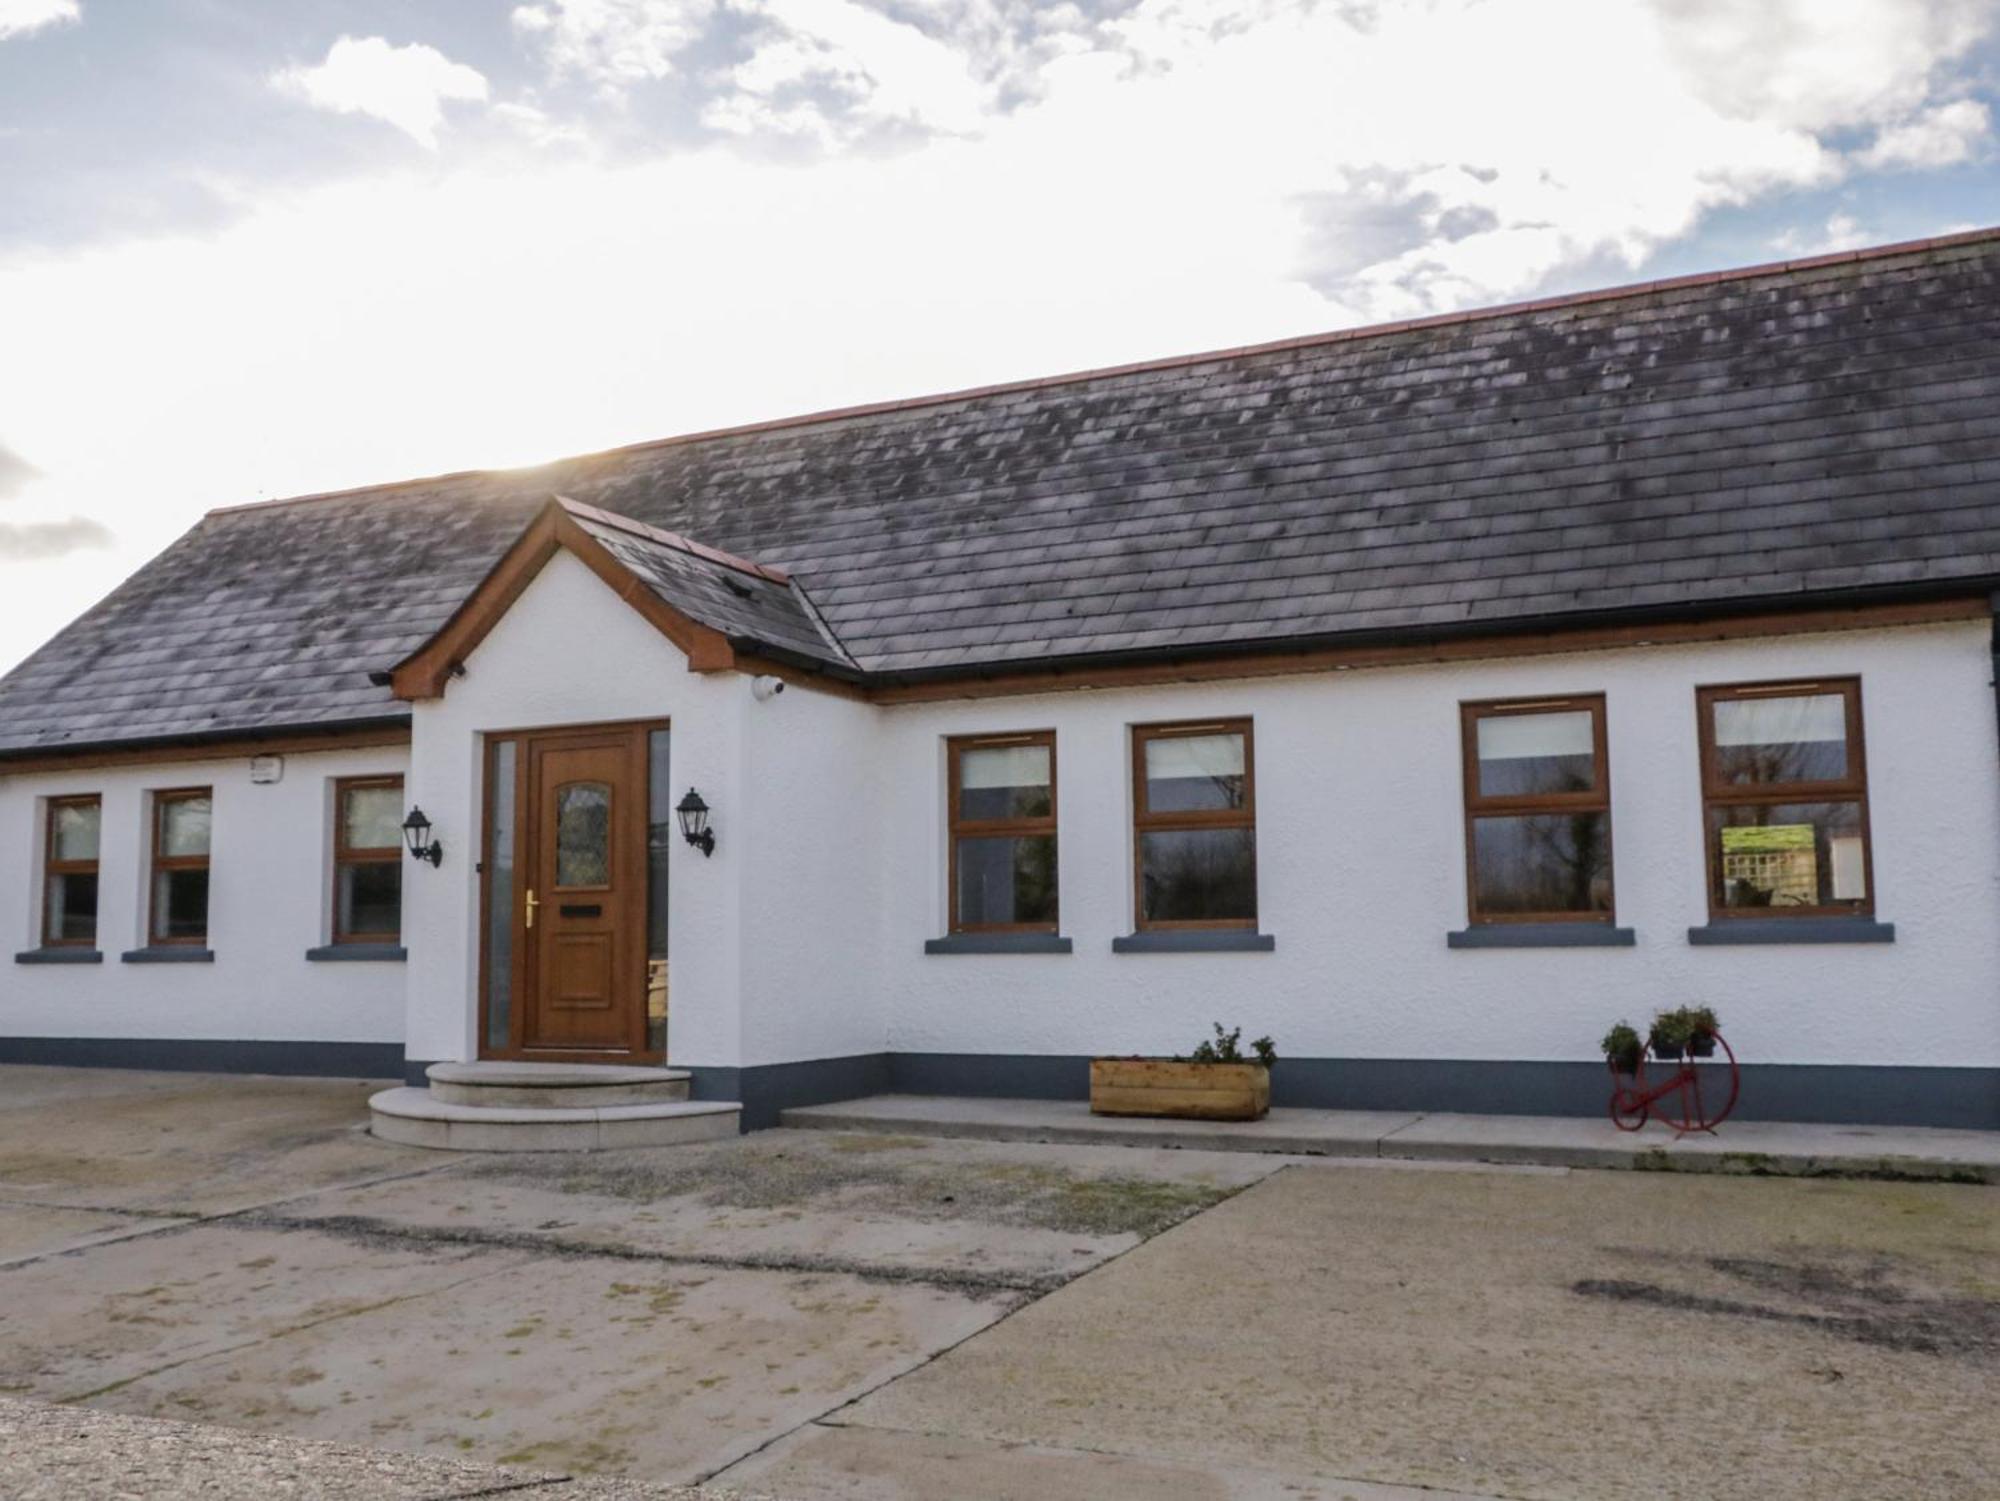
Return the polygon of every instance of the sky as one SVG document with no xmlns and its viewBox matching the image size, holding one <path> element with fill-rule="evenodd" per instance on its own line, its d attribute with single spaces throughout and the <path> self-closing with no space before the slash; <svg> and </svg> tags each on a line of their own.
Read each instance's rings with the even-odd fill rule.
<svg viewBox="0 0 2000 1501">
<path fill-rule="evenodd" d="M 2000 221 L 2000 0 L 531 0 L 0 0 L 0 671 L 14 664 L 214 507 L 472 467 L 511 466 L 707 427 L 1965 229 Z"/>
</svg>

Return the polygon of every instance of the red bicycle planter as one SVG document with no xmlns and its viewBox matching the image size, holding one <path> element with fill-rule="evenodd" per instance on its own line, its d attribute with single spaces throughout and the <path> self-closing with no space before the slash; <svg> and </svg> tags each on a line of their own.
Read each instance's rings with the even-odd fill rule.
<svg viewBox="0 0 2000 1501">
<path fill-rule="evenodd" d="M 1623 1131 L 1638 1131 L 1654 1117 L 1674 1130 L 1677 1137 L 1700 1131 L 1712 1133 L 1729 1115 L 1737 1102 L 1741 1074 L 1734 1053 L 1719 1032 L 1711 1034 L 1721 1057 L 1665 1060 L 1654 1058 L 1655 1077 L 1648 1081 L 1645 1056 L 1641 1057 L 1629 1077 L 1609 1063 L 1615 1081 L 1609 1112 L 1614 1124 Z"/>
</svg>

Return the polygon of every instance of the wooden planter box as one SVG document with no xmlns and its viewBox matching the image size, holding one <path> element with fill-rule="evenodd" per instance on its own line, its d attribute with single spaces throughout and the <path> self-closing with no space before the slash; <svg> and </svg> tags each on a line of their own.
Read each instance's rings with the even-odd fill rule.
<svg viewBox="0 0 2000 1501">
<path fill-rule="evenodd" d="M 1099 1058 L 1091 1061 L 1090 1101 L 1092 1114 L 1219 1120 L 1256 1120 L 1267 1114 L 1270 1097 L 1269 1069 L 1261 1063 L 1195 1063 L 1156 1059 Z"/>
</svg>

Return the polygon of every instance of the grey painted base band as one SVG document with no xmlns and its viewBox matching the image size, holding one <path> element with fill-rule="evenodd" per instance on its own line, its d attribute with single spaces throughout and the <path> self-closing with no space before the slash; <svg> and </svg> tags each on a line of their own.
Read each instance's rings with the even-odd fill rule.
<svg viewBox="0 0 2000 1501">
<path fill-rule="evenodd" d="M 1488 924 L 1450 932 L 1446 936 L 1447 946 L 1456 949 L 1606 947 L 1633 947 L 1636 942 L 1635 930 L 1594 923 Z"/>
<path fill-rule="evenodd" d="M 403 1046 L 393 1043 L 258 1040 L 126 1039 L 0 1037 L 0 1063 L 204 1072 L 231 1072 L 392 1080 L 403 1073 Z"/>
<path fill-rule="evenodd" d="M 1596 1116 L 1605 1114 L 1611 1086 L 1602 1063 L 1468 1060 L 1281 1058 L 1272 1073 L 1273 1104 L 1293 1107 L 1523 1115 Z M 2000 1129 L 2000 1068 L 1798 1065 L 1745 1063 L 1737 1119 Z M 1056 1055 L 890 1054 L 894 1091 L 904 1093 L 1051 1099 L 1088 1098 L 1088 1057 Z"/>
<path fill-rule="evenodd" d="M 1894 942 L 1895 925 L 1864 918 L 1834 917 L 1764 919 L 1728 919 L 1688 929 L 1688 940 L 1691 945 L 1885 943 Z"/>
<path fill-rule="evenodd" d="M 781 1110 L 895 1091 L 889 1055 L 880 1053 L 752 1067 L 691 1066 L 690 1098 L 695 1100 L 740 1101 L 742 1128 L 745 1132 L 777 1126 Z"/>
</svg>

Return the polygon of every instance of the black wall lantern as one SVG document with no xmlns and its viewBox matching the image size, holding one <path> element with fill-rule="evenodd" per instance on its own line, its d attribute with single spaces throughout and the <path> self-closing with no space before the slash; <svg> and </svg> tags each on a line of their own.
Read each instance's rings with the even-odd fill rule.
<svg viewBox="0 0 2000 1501">
<path fill-rule="evenodd" d="M 441 865 L 443 854 L 441 843 L 430 838 L 431 824 L 419 807 L 413 806 L 402 827 L 410 853 L 419 861 L 427 861 L 435 867 Z"/>
<path fill-rule="evenodd" d="M 709 808 L 695 789 L 691 787 L 676 807 L 684 837 L 689 844 L 701 849 L 705 857 L 712 856 L 716 843 L 716 835 L 708 827 Z"/>
</svg>

